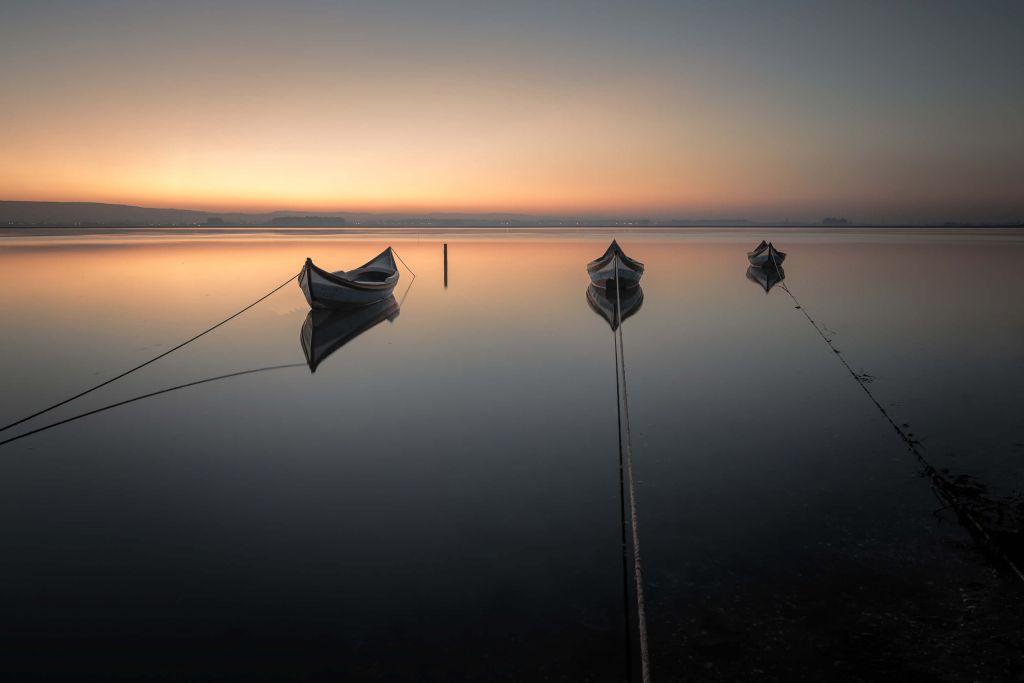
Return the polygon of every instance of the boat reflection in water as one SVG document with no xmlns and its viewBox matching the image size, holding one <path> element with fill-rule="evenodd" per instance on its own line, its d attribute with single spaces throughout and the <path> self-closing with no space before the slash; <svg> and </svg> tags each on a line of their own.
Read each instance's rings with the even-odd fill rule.
<svg viewBox="0 0 1024 683">
<path fill-rule="evenodd" d="M 624 321 L 641 309 L 644 295 L 642 287 L 637 285 L 621 290 L 617 294 L 613 282 L 608 286 L 592 284 L 588 286 L 586 294 L 587 300 L 592 310 L 607 321 L 614 332 L 618 328 L 618 321 Z M 616 307 L 617 299 L 621 306 L 621 316 L 616 316 Z"/>
<path fill-rule="evenodd" d="M 315 372 L 320 363 L 346 343 L 385 320 L 394 321 L 401 308 L 393 295 L 385 299 L 366 306 L 335 310 L 315 309 L 310 311 L 301 327 L 300 340 L 310 372 Z"/>
<path fill-rule="evenodd" d="M 785 271 L 781 266 L 775 267 L 761 267 L 749 266 L 746 271 L 746 275 L 747 279 L 763 288 L 766 294 L 776 285 L 782 282 L 785 278 Z"/>
</svg>

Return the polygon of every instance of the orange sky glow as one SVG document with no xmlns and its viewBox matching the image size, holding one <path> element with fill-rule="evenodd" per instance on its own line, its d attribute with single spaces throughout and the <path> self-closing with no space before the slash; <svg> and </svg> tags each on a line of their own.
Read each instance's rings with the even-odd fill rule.
<svg viewBox="0 0 1024 683">
<path fill-rule="evenodd" d="M 1024 181 L 1024 96 L 1013 85 L 1013 42 L 999 40 L 1007 22 L 992 17 L 965 27 L 954 17 L 894 16 L 880 25 L 870 11 L 845 16 L 840 8 L 816 16 L 751 5 L 744 11 L 656 2 L 636 16 L 608 7 L 591 15 L 530 5 L 486 12 L 456 0 L 423 7 L 302 2 L 287 12 L 274 4 L 227 2 L 164 8 L 101 1 L 13 10 L 0 33 L 0 144 L 7 160 L 0 168 L 0 199 L 103 202 L 222 211 L 455 211 L 797 219 L 825 215 L 1019 218 L 1024 212 L 1018 189 Z M 858 25 L 875 38 L 869 55 L 843 36 Z M 942 51 L 922 52 L 904 39 L 911 26 L 923 45 L 946 45 Z M 946 42 L 966 30 L 990 42 Z"/>
</svg>

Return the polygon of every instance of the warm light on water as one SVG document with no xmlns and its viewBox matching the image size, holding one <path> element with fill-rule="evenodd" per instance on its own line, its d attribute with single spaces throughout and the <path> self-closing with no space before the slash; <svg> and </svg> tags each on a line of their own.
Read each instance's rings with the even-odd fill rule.
<svg viewBox="0 0 1024 683">
<path fill-rule="evenodd" d="M 540 670 L 578 680 L 620 680 L 625 663 L 612 332 L 586 302 L 586 262 L 602 253 L 613 233 L 590 234 L 363 236 L 340 235 L 7 238 L 0 251 L 1 422 L 8 422 L 142 362 L 246 305 L 296 273 L 307 255 L 330 270 L 358 266 L 391 243 L 417 276 L 404 271 L 395 292 L 401 313 L 347 342 L 310 374 L 298 339 L 308 308 L 294 283 L 228 324 L 159 362 L 3 436 L 160 389 L 243 370 L 298 364 L 185 388 L 103 412 L 0 447 L 0 633 L 26 663 L 42 642 L 60 641 L 69 667 L 88 671 L 116 648 L 130 648 L 117 666 L 137 674 L 173 646 L 180 671 L 344 672 L 350 679 L 483 680 L 498 666 L 514 680 L 530 680 Z M 857 620 L 907 595 L 905 609 L 941 603 L 929 592 L 988 573 L 953 518 L 933 514 L 938 505 L 913 458 L 780 287 L 766 293 L 746 279 L 746 251 L 764 236 L 788 253 L 786 283 L 855 368 L 873 376 L 872 392 L 924 445 L 933 462 L 1008 491 L 1021 485 L 1024 329 L 1021 233 L 762 231 L 615 233 L 628 254 L 646 263 L 643 307 L 623 326 L 653 664 L 662 681 L 709 661 L 768 661 L 779 670 L 819 671 L 800 633 L 808 614 L 829 614 L 837 637 L 875 627 Z M 442 241 L 449 243 L 449 287 L 443 286 Z"/>
</svg>

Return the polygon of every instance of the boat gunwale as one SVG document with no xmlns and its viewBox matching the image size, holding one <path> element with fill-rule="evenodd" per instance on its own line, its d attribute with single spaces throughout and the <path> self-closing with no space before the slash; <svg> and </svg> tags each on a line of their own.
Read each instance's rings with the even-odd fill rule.
<svg viewBox="0 0 1024 683">
<path fill-rule="evenodd" d="M 747 253 L 748 258 L 758 256 L 771 247 L 771 243 L 766 242 L 765 240 L 761 240 L 761 241 L 758 245 L 754 250 Z"/>
<path fill-rule="evenodd" d="M 615 239 L 612 242 L 601 256 L 587 264 L 587 272 L 591 273 L 604 267 L 617 255 L 628 269 L 638 273 L 638 277 L 643 274 L 645 268 L 644 264 L 626 255 Z"/>
<path fill-rule="evenodd" d="M 370 263 L 381 255 L 377 257 L 366 264 L 350 271 L 343 271 L 331 272 L 319 267 L 308 256 L 304 268 L 306 272 L 312 271 L 332 283 L 342 287 L 367 291 L 380 291 L 394 288 L 398 281 L 400 273 L 396 267 L 391 275 L 381 282 L 369 282 L 347 277 L 365 270 L 374 270 L 385 271 L 389 269 L 375 267 L 367 268 Z"/>
</svg>

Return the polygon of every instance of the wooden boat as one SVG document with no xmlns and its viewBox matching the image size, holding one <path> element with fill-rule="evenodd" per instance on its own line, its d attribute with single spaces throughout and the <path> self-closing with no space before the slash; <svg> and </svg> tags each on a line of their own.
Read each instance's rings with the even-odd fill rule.
<svg viewBox="0 0 1024 683">
<path fill-rule="evenodd" d="M 365 306 L 350 308 L 346 310 L 311 310 L 307 315 L 300 332 L 300 340 L 307 363 L 311 372 L 315 372 L 320 363 L 351 340 L 385 320 L 392 321 L 399 315 L 400 309 L 395 297 L 391 295 L 386 299 Z"/>
<path fill-rule="evenodd" d="M 308 257 L 299 276 L 299 285 L 312 309 L 348 308 L 368 305 L 385 299 L 391 295 L 399 277 L 399 273 L 392 249 L 389 247 L 372 260 L 353 270 L 330 272 L 317 267 Z"/>
<path fill-rule="evenodd" d="M 746 273 L 747 279 L 763 288 L 766 294 L 774 287 L 785 279 L 785 271 L 781 266 L 777 267 L 770 266 L 764 268 L 752 266 L 748 266 Z"/>
<path fill-rule="evenodd" d="M 614 284 L 617 273 L 620 289 L 637 286 L 644 272 L 644 264 L 629 257 L 623 251 L 614 239 L 602 256 L 587 264 L 587 270 L 593 283 L 600 285 L 610 282 Z"/>
<path fill-rule="evenodd" d="M 751 265 L 757 267 L 764 267 L 781 266 L 786 257 L 786 254 L 774 248 L 771 242 L 765 243 L 763 240 L 754 251 L 748 252 L 748 259 Z"/>
<path fill-rule="evenodd" d="M 758 246 L 752 251 L 748 253 L 748 259 L 759 255 L 763 253 L 768 247 L 768 243 L 763 239 Z"/>
<path fill-rule="evenodd" d="M 618 327 L 618 323 L 625 320 L 639 311 L 643 302 L 643 289 L 639 285 L 624 290 L 620 288 L 617 294 L 613 282 L 610 286 L 593 284 L 587 287 L 587 300 L 592 310 L 606 320 L 614 332 Z M 621 316 L 616 316 L 616 308 L 617 300 L 621 305 Z"/>
</svg>

